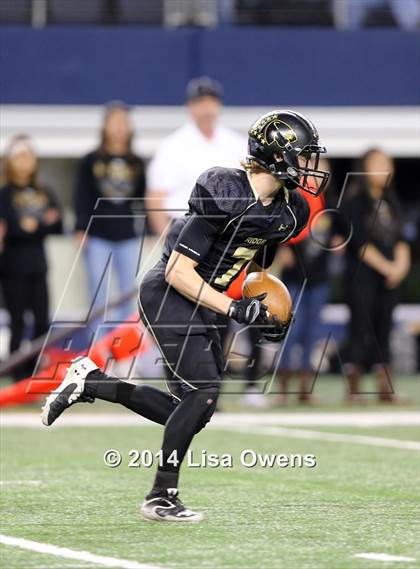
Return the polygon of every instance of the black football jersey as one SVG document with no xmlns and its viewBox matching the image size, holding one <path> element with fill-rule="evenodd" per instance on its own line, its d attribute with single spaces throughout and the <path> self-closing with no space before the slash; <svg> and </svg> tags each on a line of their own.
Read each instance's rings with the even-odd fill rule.
<svg viewBox="0 0 420 569">
<path fill-rule="evenodd" d="M 288 191 L 283 188 L 278 192 L 270 205 L 264 206 L 250 184 L 246 172 L 238 169 L 216 167 L 208 170 L 199 177 L 189 199 L 189 211 L 185 216 L 174 221 L 166 239 L 162 260 L 165 265 L 173 249 L 198 262 L 196 270 L 205 281 L 220 291 L 225 291 L 247 263 L 253 259 L 261 267 L 266 268 L 271 265 L 278 245 L 296 236 L 307 225 L 309 210 L 306 200 L 296 191 Z"/>
</svg>

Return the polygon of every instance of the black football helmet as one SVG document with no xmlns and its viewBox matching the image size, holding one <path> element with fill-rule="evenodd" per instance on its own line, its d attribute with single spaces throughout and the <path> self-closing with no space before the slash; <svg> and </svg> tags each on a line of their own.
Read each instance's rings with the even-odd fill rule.
<svg viewBox="0 0 420 569">
<path fill-rule="evenodd" d="M 274 110 L 260 117 L 250 128 L 248 134 L 248 152 L 247 161 L 253 161 L 280 179 L 285 181 L 286 188 L 291 190 L 300 188 L 316 196 L 320 195 L 327 185 L 330 176 L 329 172 L 318 169 L 320 154 L 326 152 L 326 148 L 320 145 L 318 132 L 313 123 L 301 114 L 290 110 Z"/>
</svg>

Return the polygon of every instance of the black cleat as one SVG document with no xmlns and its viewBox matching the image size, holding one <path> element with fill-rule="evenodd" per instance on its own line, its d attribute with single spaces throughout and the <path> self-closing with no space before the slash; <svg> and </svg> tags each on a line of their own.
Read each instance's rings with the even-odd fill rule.
<svg viewBox="0 0 420 569">
<path fill-rule="evenodd" d="M 99 369 L 93 361 L 83 355 L 74 359 L 65 376 L 62 382 L 47 398 L 44 406 L 42 409 L 42 423 L 46 426 L 50 426 L 63 412 L 63 411 L 76 402 L 93 402 L 93 399 L 83 394 L 86 376 L 92 371 Z"/>
<path fill-rule="evenodd" d="M 142 516 L 149 520 L 176 522 L 198 522 L 204 520 L 204 514 L 201 512 L 195 512 L 185 507 L 178 497 L 178 490 L 174 488 L 166 489 L 166 494 L 148 499 L 146 499 L 141 507 L 140 512 Z"/>
</svg>

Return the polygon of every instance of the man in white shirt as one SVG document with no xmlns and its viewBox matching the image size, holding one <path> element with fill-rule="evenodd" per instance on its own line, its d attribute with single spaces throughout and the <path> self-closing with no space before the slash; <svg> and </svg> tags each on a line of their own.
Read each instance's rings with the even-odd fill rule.
<svg viewBox="0 0 420 569">
<path fill-rule="evenodd" d="M 149 221 L 153 232 L 159 235 L 166 233 L 170 220 L 184 214 L 188 207 L 188 200 L 197 178 L 206 170 L 215 166 L 240 168 L 240 162 L 246 155 L 246 141 L 233 131 L 220 124 L 219 119 L 222 107 L 222 88 L 220 83 L 207 77 L 199 77 L 190 81 L 187 86 L 187 107 L 190 119 L 186 124 L 170 135 L 162 142 L 149 166 L 148 173 L 148 199 Z"/>
<path fill-rule="evenodd" d="M 162 142 L 149 166 L 147 201 L 148 217 L 152 232 L 163 237 L 169 229 L 171 220 L 184 215 L 188 208 L 188 200 L 198 177 L 205 171 L 214 166 L 236 168 L 241 168 L 241 162 L 247 153 L 247 141 L 231 130 L 220 124 L 219 119 L 222 108 L 222 88 L 220 83 L 207 77 L 200 77 L 189 81 L 186 92 L 187 106 L 190 119 L 186 124 L 170 135 Z M 250 387 L 244 395 L 243 403 L 249 406 L 263 406 L 265 402 L 264 396 L 254 387 Z M 221 327 L 220 332 L 224 345 L 228 329 Z"/>
</svg>

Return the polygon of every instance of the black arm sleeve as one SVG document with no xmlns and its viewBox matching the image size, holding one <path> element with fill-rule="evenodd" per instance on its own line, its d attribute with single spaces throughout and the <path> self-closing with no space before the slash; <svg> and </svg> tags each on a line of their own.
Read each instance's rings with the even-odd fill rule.
<svg viewBox="0 0 420 569">
<path fill-rule="evenodd" d="M 211 218 L 192 214 L 181 231 L 174 247 L 174 250 L 198 262 L 199 262 L 206 256 L 210 249 L 214 240 L 219 232 L 218 224 L 214 222 Z"/>
<path fill-rule="evenodd" d="M 257 265 L 264 269 L 269 268 L 272 264 L 274 260 L 277 250 L 278 244 L 275 242 L 270 242 L 260 249 L 259 249 L 253 260 Z"/>
</svg>

